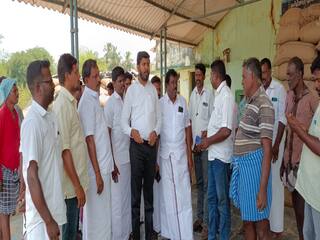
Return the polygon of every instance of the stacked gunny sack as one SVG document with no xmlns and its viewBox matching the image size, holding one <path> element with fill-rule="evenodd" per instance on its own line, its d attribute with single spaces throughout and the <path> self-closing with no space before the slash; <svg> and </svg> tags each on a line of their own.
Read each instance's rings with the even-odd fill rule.
<svg viewBox="0 0 320 240">
<path fill-rule="evenodd" d="M 280 26 L 276 41 L 277 47 L 276 55 L 273 63 L 274 67 L 273 76 L 280 80 L 286 80 L 287 78 L 286 74 L 288 61 L 293 57 L 297 56 L 297 57 L 301 58 L 304 63 L 304 80 L 311 80 L 311 76 L 310 65 L 320 51 L 320 4 L 315 4 L 303 9 L 299 8 L 291 8 L 287 10 L 280 20 Z"/>
</svg>

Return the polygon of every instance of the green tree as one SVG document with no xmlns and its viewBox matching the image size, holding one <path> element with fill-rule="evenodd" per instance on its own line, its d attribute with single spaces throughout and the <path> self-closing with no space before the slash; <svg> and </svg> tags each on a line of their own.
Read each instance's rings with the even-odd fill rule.
<svg viewBox="0 0 320 240">
<path fill-rule="evenodd" d="M 117 48 L 116 46 L 115 46 L 111 43 L 107 43 L 104 47 L 103 52 L 104 50 L 104 59 L 106 63 L 107 70 L 111 71 L 114 67 L 121 65 L 121 61 L 122 59 L 120 53 Z"/>
<path fill-rule="evenodd" d="M 104 57 L 99 57 L 99 56 L 98 52 L 96 52 L 85 47 L 82 47 L 79 52 L 79 69 L 81 73 L 82 67 L 84 62 L 89 59 L 93 59 L 96 60 L 99 67 L 99 70 L 103 72 L 107 70 L 107 66 Z"/>
<path fill-rule="evenodd" d="M 127 51 L 125 54 L 124 60 L 121 65 L 122 65 L 125 70 L 130 71 L 134 66 L 133 59 L 131 57 L 131 52 Z"/>
<path fill-rule="evenodd" d="M 34 47 L 36 48 L 29 49 L 25 51 L 21 51 L 13 53 L 9 58 L 7 65 L 8 67 L 8 75 L 11 77 L 16 79 L 19 85 L 26 86 L 26 73 L 27 67 L 30 63 L 31 62 L 35 60 L 45 59 L 49 60 L 51 64 L 50 69 L 53 76 L 56 72 L 56 66 L 54 62 L 53 58 L 46 49 L 39 47 Z"/>
</svg>

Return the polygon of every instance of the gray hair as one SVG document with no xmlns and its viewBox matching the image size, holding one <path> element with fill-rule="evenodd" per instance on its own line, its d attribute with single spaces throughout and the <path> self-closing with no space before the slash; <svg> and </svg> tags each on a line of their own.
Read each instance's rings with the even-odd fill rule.
<svg viewBox="0 0 320 240">
<path fill-rule="evenodd" d="M 262 76 L 262 72 L 260 63 L 258 59 L 253 57 L 244 61 L 242 66 L 254 74 L 258 82 L 261 83 Z"/>
</svg>

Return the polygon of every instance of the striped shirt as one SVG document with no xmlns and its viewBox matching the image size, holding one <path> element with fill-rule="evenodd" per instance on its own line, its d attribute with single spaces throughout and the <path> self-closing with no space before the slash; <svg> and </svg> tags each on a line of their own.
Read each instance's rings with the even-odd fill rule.
<svg viewBox="0 0 320 240">
<path fill-rule="evenodd" d="M 272 104 L 263 87 L 261 86 L 256 92 L 248 101 L 245 108 L 244 113 L 240 121 L 240 122 L 235 141 L 234 152 L 235 155 L 242 155 L 247 153 L 252 152 L 262 147 L 261 142 L 261 138 L 269 138 L 271 141 L 273 137 L 274 111 Z"/>
</svg>

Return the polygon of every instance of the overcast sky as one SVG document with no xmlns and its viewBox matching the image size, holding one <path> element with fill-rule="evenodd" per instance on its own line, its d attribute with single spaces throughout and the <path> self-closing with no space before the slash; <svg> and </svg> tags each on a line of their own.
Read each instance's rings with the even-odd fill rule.
<svg viewBox="0 0 320 240">
<path fill-rule="evenodd" d="M 70 52 L 70 17 L 64 14 L 41 8 L 31 6 L 17 1 L 7 0 L 0 0 L 0 33 L 4 38 L 0 48 L 9 53 L 24 50 L 38 46 L 47 49 L 56 61 L 62 53 Z M 79 19 L 78 25 L 79 29 L 79 46 L 88 48 L 98 52 L 101 57 L 103 54 L 103 48 L 106 42 L 110 42 L 117 46 L 122 55 L 127 51 L 132 52 L 134 60 L 138 51 L 142 50 L 149 51 L 153 60 L 154 54 L 149 50 L 155 46 L 155 41 L 140 37 L 127 33 Z"/>
</svg>

